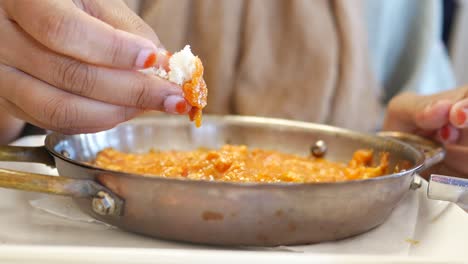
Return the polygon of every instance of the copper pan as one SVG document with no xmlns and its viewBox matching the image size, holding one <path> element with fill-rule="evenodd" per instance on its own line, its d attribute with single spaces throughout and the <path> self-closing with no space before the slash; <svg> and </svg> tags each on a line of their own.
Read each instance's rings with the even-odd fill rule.
<svg viewBox="0 0 468 264">
<path fill-rule="evenodd" d="M 77 202 L 82 210 L 99 220 L 129 231 L 163 239 L 215 245 L 269 246 L 303 244 L 342 239 L 363 233 L 383 223 L 407 192 L 420 186 L 414 175 L 442 160 L 444 156 L 444 149 L 435 143 L 410 135 L 388 132 L 381 135 L 364 134 L 329 126 L 301 122 L 262 118 L 233 116 L 206 116 L 202 127 L 197 129 L 183 117 L 149 117 L 137 118 L 107 131 L 92 134 L 66 135 L 52 133 L 47 136 L 43 147 L 1 147 L 0 160 L 9 161 L 37 162 L 57 167 L 60 176 L 51 176 L 0 169 L 0 187 L 70 196 Z M 129 174 L 100 169 L 88 164 L 101 149 L 110 147 L 129 152 L 144 152 L 151 148 L 184 150 L 199 147 L 217 148 L 226 143 L 238 144 L 308 155 L 312 146 L 315 152 L 318 146 L 329 160 L 348 161 L 356 149 L 371 148 L 377 152 L 386 151 L 390 153 L 390 164 L 392 168 L 402 161 L 408 161 L 413 165 L 407 170 L 371 179 L 334 183 L 304 184 L 281 183 L 257 184 L 200 181 Z"/>
</svg>

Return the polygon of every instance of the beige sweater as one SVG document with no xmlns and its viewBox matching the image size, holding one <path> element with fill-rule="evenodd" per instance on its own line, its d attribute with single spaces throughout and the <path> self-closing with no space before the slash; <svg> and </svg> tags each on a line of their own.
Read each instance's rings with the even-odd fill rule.
<svg viewBox="0 0 468 264">
<path fill-rule="evenodd" d="M 194 52 L 200 56 L 205 66 L 205 78 L 209 91 L 207 113 L 252 115 L 276 117 L 323 123 L 364 131 L 370 131 L 375 128 L 381 111 L 377 84 L 373 77 L 370 66 L 362 10 L 359 0 L 157 0 L 127 0 L 128 4 L 153 28 L 165 46 L 172 51 L 179 50 L 186 44 L 190 44 Z"/>
</svg>

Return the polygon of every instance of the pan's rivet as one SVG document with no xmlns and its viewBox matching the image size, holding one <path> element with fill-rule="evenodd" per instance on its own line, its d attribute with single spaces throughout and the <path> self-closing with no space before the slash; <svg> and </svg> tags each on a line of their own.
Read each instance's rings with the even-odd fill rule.
<svg viewBox="0 0 468 264">
<path fill-rule="evenodd" d="M 326 153 L 327 151 L 327 147 L 326 143 L 322 140 L 319 140 L 314 143 L 315 144 L 311 147 L 310 151 L 313 156 L 319 158 L 319 157 L 323 157 Z"/>
<path fill-rule="evenodd" d="M 64 157 L 69 158 L 70 158 L 70 154 L 65 150 L 62 150 L 61 153 Z"/>
<path fill-rule="evenodd" d="M 410 188 L 411 190 L 415 190 L 421 187 L 422 185 L 422 181 L 420 177 L 416 176 L 414 176 L 413 181 L 411 183 Z"/>
<path fill-rule="evenodd" d="M 114 213 L 115 209 L 115 202 L 113 198 L 107 193 L 103 191 L 99 191 L 96 196 L 92 201 L 92 207 L 94 212 L 101 215 L 110 215 Z"/>
</svg>

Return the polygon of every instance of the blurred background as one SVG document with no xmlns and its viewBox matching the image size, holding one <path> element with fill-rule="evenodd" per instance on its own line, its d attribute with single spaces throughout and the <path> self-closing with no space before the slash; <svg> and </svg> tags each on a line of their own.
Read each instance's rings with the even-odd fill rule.
<svg viewBox="0 0 468 264">
<path fill-rule="evenodd" d="M 459 84 L 468 84 L 468 75 L 465 73 L 468 68 L 468 0 L 442 0 L 444 7 L 443 39 L 452 60 L 457 80 Z"/>
</svg>

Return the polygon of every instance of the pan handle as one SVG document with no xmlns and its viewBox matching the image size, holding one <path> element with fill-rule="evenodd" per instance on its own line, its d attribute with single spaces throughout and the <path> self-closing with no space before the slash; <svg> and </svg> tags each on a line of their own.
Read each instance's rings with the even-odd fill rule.
<svg viewBox="0 0 468 264">
<path fill-rule="evenodd" d="M 387 131 L 377 132 L 378 136 L 386 137 L 395 139 L 401 141 L 410 145 L 421 151 L 425 156 L 425 161 L 423 165 L 419 171 L 423 171 L 437 164 L 442 161 L 445 157 L 446 151 L 443 145 L 435 142 L 416 135 L 401 132 Z"/>
<path fill-rule="evenodd" d="M 77 179 L 63 176 L 54 176 L 4 169 L 0 169 L 0 187 L 4 188 L 44 193 L 49 194 L 67 196 L 78 198 L 91 198 L 93 211 L 101 215 L 110 215 L 117 216 L 121 215 L 123 206 L 123 200 L 103 186 L 92 180 Z M 55 163 L 53 158 L 44 147 L 28 147 L 6 146 L 0 146 L 0 161 L 34 162 L 48 165 L 54 167 Z"/>
<path fill-rule="evenodd" d="M 44 146 L 36 147 L 11 146 L 10 146 L 0 146 L 0 161 L 7 161 L 26 162 L 30 162 L 39 163 L 47 165 L 51 167 L 55 167 L 55 163 L 53 157 L 49 153 Z"/>
</svg>

